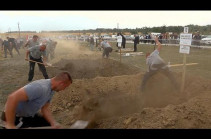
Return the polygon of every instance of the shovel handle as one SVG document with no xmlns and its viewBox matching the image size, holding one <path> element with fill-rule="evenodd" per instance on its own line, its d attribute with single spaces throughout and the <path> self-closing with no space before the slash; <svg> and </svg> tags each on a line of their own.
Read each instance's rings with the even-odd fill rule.
<svg viewBox="0 0 211 139">
<path fill-rule="evenodd" d="M 44 63 L 39 62 L 32 60 L 26 59 L 24 60 L 28 61 L 40 64 L 45 65 Z"/>
</svg>

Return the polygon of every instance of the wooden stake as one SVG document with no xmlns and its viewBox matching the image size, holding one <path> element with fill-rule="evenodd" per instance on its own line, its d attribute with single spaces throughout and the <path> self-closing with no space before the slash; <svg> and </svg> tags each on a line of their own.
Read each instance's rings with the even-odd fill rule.
<svg viewBox="0 0 211 139">
<path fill-rule="evenodd" d="M 175 65 L 170 65 L 170 67 L 172 67 L 183 66 L 185 64 L 173 64 Z M 190 63 L 186 64 L 186 66 L 191 65 L 197 65 L 199 63 Z"/>
<path fill-rule="evenodd" d="M 183 92 L 184 91 L 185 81 L 186 67 L 186 55 L 184 52 L 183 61 L 183 72 L 182 77 L 181 88 L 180 92 Z"/>
</svg>

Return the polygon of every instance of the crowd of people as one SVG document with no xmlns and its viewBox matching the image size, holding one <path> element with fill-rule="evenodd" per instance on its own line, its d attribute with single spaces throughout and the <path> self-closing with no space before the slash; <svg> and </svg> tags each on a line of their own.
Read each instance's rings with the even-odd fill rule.
<svg viewBox="0 0 211 139">
<path fill-rule="evenodd" d="M 31 38 L 33 39 L 29 39 L 20 37 L 16 38 L 7 36 L 5 39 L 1 38 L 0 37 L 0 42 L 1 52 L 4 56 L 4 58 L 8 58 L 8 53 L 12 59 L 14 56 L 13 50 L 15 50 L 20 57 L 20 49 L 24 49 L 27 48 L 27 49 L 33 46 L 38 45 L 42 43 L 45 43 L 47 48 L 46 47 L 47 59 L 53 59 L 55 56 L 55 50 L 57 43 L 57 42 L 50 39 L 40 38 L 36 35 L 35 35 Z"/>
</svg>

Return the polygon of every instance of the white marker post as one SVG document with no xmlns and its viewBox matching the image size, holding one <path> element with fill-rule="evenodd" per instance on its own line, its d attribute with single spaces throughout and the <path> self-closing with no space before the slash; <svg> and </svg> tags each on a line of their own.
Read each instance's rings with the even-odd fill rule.
<svg viewBox="0 0 211 139">
<path fill-rule="evenodd" d="M 183 62 L 183 68 L 182 81 L 180 91 L 182 92 L 184 91 L 185 81 L 186 65 L 186 54 L 189 54 L 190 52 L 190 48 L 192 40 L 192 34 L 188 34 L 188 27 L 184 27 L 184 33 L 180 34 L 180 48 L 179 52 L 182 53 L 184 53 Z"/>
<path fill-rule="evenodd" d="M 122 40 L 122 36 L 120 35 L 118 36 L 117 37 L 118 48 L 120 49 L 120 64 L 121 62 L 121 48 Z"/>
</svg>

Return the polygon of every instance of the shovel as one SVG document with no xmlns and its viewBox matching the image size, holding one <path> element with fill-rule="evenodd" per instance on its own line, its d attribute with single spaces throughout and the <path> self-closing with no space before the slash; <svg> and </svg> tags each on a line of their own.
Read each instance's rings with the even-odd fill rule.
<svg viewBox="0 0 211 139">
<path fill-rule="evenodd" d="M 84 129 L 88 126 L 89 122 L 89 121 L 78 120 L 73 124 L 71 125 L 70 129 Z"/>
<path fill-rule="evenodd" d="M 47 67 L 52 67 L 59 68 L 55 66 L 52 66 L 52 64 L 47 63 L 47 66 L 43 63 L 32 60 L 24 59 L 27 61 L 33 62 L 36 63 L 41 64 Z"/>
<path fill-rule="evenodd" d="M 78 120 L 68 128 L 66 129 L 84 129 L 88 126 L 89 122 L 89 121 Z M 33 127 L 23 128 L 26 129 L 52 129 L 52 127 L 50 126 L 46 126 L 44 127 Z"/>
<path fill-rule="evenodd" d="M 89 123 L 89 121 L 78 120 L 68 128 L 66 129 L 83 129 L 87 128 L 87 127 Z M 19 129 L 54 129 L 50 126 L 46 126 L 42 127 L 35 127 L 21 128 Z M 5 128 L 4 124 L 0 124 L 0 127 L 5 129 Z"/>
</svg>

